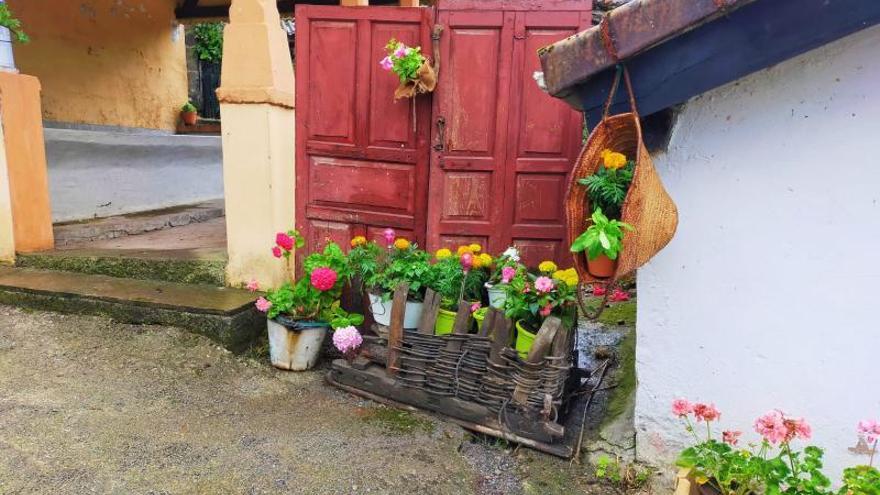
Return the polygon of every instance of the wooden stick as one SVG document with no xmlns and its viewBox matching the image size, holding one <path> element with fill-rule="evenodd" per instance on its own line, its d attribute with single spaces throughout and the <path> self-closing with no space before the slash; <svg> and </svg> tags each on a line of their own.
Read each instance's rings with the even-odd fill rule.
<svg viewBox="0 0 880 495">
<path fill-rule="evenodd" d="M 436 320 L 440 308 L 441 298 L 440 294 L 429 288 L 426 291 L 424 301 L 422 314 L 418 329 L 418 333 L 424 335 L 433 335 L 435 331 Z"/>
<path fill-rule="evenodd" d="M 472 315 L 470 309 L 470 305 L 467 301 L 461 300 L 459 303 L 458 310 L 453 328 L 453 334 L 468 334 L 472 325 Z"/>
<path fill-rule="evenodd" d="M 386 368 L 390 374 L 396 374 L 399 367 L 400 353 L 396 348 L 402 346 L 404 330 L 403 326 L 408 292 L 408 284 L 401 283 L 394 292 L 391 315 L 390 328 L 388 339 L 388 355 Z"/>
<path fill-rule="evenodd" d="M 493 329 L 491 330 L 493 337 L 493 341 L 490 352 L 490 361 L 497 365 L 502 365 L 503 361 L 500 355 L 502 350 L 510 345 L 512 328 L 512 322 L 506 315 L 501 314 L 495 319 Z"/>
</svg>

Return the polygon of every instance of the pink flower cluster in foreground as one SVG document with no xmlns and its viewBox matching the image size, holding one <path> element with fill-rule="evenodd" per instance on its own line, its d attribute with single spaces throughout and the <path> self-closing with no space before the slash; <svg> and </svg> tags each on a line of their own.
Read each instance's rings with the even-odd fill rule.
<svg viewBox="0 0 880 495">
<path fill-rule="evenodd" d="M 272 307 L 272 303 L 263 297 L 259 297 L 255 303 L 256 308 L 261 312 L 266 313 Z"/>
<path fill-rule="evenodd" d="M 540 276 L 535 281 L 535 289 L 539 292 L 543 293 L 547 293 L 553 290 L 554 286 L 554 282 L 551 278 L 544 276 Z"/>
<path fill-rule="evenodd" d="M 349 327 L 340 328 L 335 330 L 332 338 L 334 346 L 341 352 L 345 354 L 351 353 L 359 348 L 363 341 L 362 337 L 358 330 L 353 326 L 347 326 Z"/>
<path fill-rule="evenodd" d="M 857 430 L 859 435 L 865 438 L 868 443 L 876 443 L 880 437 L 880 422 L 873 420 L 863 420 L 858 423 Z"/>
<path fill-rule="evenodd" d="M 809 424 L 802 418 L 795 418 L 786 416 L 781 410 L 771 410 L 758 418 L 754 424 L 755 431 L 760 434 L 763 438 L 772 444 L 787 443 L 796 438 L 808 440 L 812 437 L 812 430 Z"/>
</svg>

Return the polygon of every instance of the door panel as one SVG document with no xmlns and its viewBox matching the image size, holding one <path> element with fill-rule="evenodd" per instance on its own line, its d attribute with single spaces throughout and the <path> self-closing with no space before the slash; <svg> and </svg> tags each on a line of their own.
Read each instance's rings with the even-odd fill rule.
<svg viewBox="0 0 880 495">
<path fill-rule="evenodd" d="M 585 29 L 591 20 L 587 1 L 583 12 L 563 11 L 465 11 L 445 10 L 441 1 L 437 20 L 444 28 L 441 40 L 441 72 L 438 87 L 434 95 L 434 119 L 429 211 L 428 244 L 430 248 L 453 247 L 463 242 L 479 242 L 496 254 L 513 243 L 521 248 L 525 261 L 533 265 L 548 258 L 568 266 L 570 258 L 564 248 L 565 227 L 562 203 L 569 172 L 579 149 L 581 137 L 581 116 L 563 102 L 542 92 L 533 79 L 533 72 L 540 70 L 536 50 Z"/>
<path fill-rule="evenodd" d="M 414 241 L 423 243 L 425 238 L 430 115 L 430 98 L 394 101 L 393 93 L 398 84 L 397 76 L 380 68 L 379 62 L 385 55 L 385 44 L 392 38 L 430 49 L 431 9 L 380 7 L 356 9 L 333 6 L 297 5 L 296 58 L 297 144 L 296 225 L 306 238 L 309 250 L 321 249 L 328 239 L 346 247 L 353 235 L 380 236 L 384 228 L 391 227 Z"/>
</svg>

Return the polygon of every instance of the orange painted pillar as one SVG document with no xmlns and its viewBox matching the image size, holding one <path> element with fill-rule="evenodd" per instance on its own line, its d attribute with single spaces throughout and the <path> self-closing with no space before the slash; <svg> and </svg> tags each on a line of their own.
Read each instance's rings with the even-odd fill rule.
<svg viewBox="0 0 880 495">
<path fill-rule="evenodd" d="M 29 252 L 52 249 L 54 245 L 40 99 L 40 82 L 36 77 L 8 72 L 0 72 L 0 118 L 3 130 L 2 136 L 4 156 L 0 158 L 0 173 L 4 173 L 8 196 L 1 204 L 5 204 L 11 211 L 13 244 L 15 252 Z"/>
</svg>

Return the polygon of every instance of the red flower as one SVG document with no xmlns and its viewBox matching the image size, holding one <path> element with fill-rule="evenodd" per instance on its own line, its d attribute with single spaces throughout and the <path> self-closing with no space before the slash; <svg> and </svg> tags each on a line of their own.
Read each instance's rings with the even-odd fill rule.
<svg viewBox="0 0 880 495">
<path fill-rule="evenodd" d="M 294 247 L 294 239 L 286 233 L 280 232 L 276 234 L 276 242 L 277 246 L 287 251 L 292 251 Z"/>
<path fill-rule="evenodd" d="M 334 287 L 338 277 L 337 273 L 332 268 L 320 267 L 312 271 L 310 278 L 311 285 L 320 291 L 326 291 L 330 290 Z"/>
<path fill-rule="evenodd" d="M 592 286 L 593 295 L 596 296 L 602 296 L 606 294 L 606 288 L 597 284 L 596 284 Z"/>
<path fill-rule="evenodd" d="M 466 252 L 461 255 L 460 259 L 460 263 L 465 273 L 469 272 L 473 265 L 473 260 L 474 258 L 472 254 L 468 252 Z"/>
<path fill-rule="evenodd" d="M 611 295 L 609 296 L 609 300 L 613 302 L 620 302 L 629 300 L 630 297 L 628 293 L 619 289 L 620 288 L 615 288 Z"/>
<path fill-rule="evenodd" d="M 272 254 L 277 258 L 281 258 L 283 255 L 281 248 L 277 246 L 276 246 L 272 248 Z"/>
</svg>

